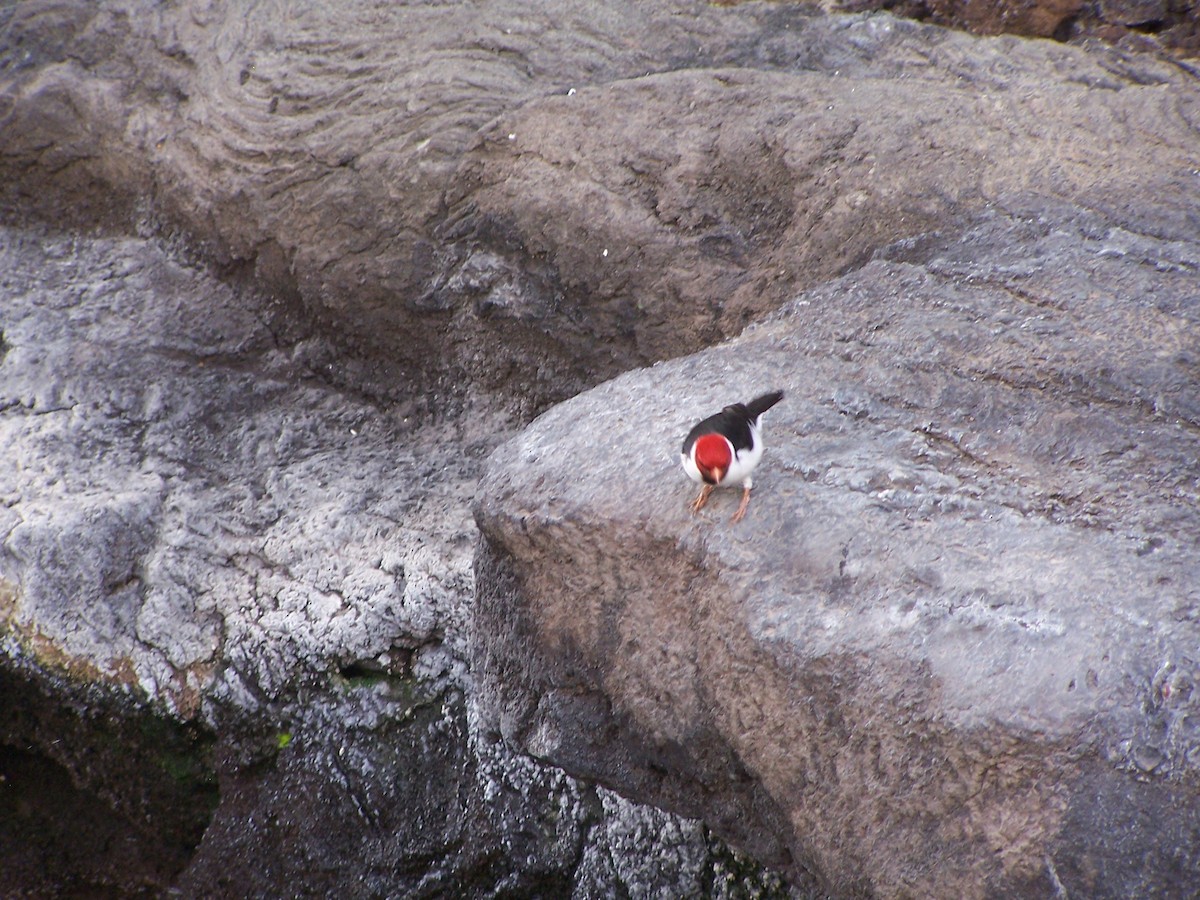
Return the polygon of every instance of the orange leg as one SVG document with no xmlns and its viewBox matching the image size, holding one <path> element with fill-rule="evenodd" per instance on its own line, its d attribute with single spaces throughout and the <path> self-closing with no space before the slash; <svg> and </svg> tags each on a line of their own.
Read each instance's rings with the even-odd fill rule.
<svg viewBox="0 0 1200 900">
<path fill-rule="evenodd" d="M 751 488 L 748 486 L 744 486 L 741 500 L 738 508 L 731 520 L 731 523 L 737 523 L 744 517 L 750 500 L 750 494 Z"/>
<path fill-rule="evenodd" d="M 693 514 L 698 513 L 706 504 L 715 486 L 710 484 L 705 484 L 702 489 L 698 497 L 690 504 L 690 508 Z"/>
</svg>

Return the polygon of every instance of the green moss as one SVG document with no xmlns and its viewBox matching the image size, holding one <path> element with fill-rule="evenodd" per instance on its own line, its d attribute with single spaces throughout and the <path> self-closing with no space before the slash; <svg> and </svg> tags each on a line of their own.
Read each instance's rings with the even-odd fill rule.
<svg viewBox="0 0 1200 900">
<path fill-rule="evenodd" d="M 410 674 L 407 670 L 387 671 L 376 668 L 356 664 L 342 667 L 333 676 L 332 681 L 335 686 L 347 691 L 362 690 L 385 690 L 389 699 L 395 702 L 405 704 L 414 709 L 427 705 L 437 699 L 426 682 Z"/>
<path fill-rule="evenodd" d="M 817 898 L 823 895 L 815 891 L 808 892 L 796 891 L 777 873 L 765 867 L 752 858 L 732 848 L 706 829 L 712 878 L 709 896 L 715 898 L 745 898 L 749 900 L 796 900 L 800 898 Z"/>
<path fill-rule="evenodd" d="M 18 602 L 18 594 L 16 585 L 9 581 L 0 579 L 0 629 L 7 629 L 9 622 L 16 613 Z"/>
<path fill-rule="evenodd" d="M 185 858 L 201 838 L 220 799 L 214 764 L 215 735 L 196 723 L 178 721 L 158 707 L 138 699 L 135 693 L 106 682 L 81 682 L 59 668 L 47 666 L 43 659 L 21 654 L 0 658 L 0 695 L 10 701 L 0 706 L 0 740 L 67 772 L 74 787 L 85 794 L 102 798 L 112 813 L 139 834 L 139 847 L 150 857 Z"/>
</svg>

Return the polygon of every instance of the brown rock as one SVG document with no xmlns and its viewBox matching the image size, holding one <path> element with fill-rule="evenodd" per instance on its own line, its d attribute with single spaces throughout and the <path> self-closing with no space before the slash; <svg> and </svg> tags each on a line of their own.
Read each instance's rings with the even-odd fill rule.
<svg viewBox="0 0 1200 900">
<path fill-rule="evenodd" d="M 1102 0 L 1100 7 L 1101 14 L 1105 20 L 1122 25 L 1140 25 L 1164 20 L 1168 14 L 1168 0 Z"/>
<path fill-rule="evenodd" d="M 848 12 L 883 8 L 895 14 L 982 34 L 1014 34 L 1082 43 L 1096 39 L 1140 51 L 1169 52 L 1185 60 L 1200 54 L 1200 18 L 1195 0 L 1102 0 L 1096 4 L 1078 0 L 1008 0 L 1002 3 L 983 0 L 847 0 L 833 5 Z"/>
<path fill-rule="evenodd" d="M 1192 657 L 1176 652 L 1196 616 L 1180 547 L 1192 528 L 1194 382 L 1195 90 L 1182 64 L 1007 38 L 984 41 L 884 16 L 826 17 L 790 4 L 460 2 L 418 5 L 243 6 L 34 0 L 0 9 L 1 443 L 14 464 L 0 470 L 0 671 L 30 701 L 3 707 L 0 730 L 27 799 L 53 774 L 52 841 L 14 817 L 0 841 L 27 891 L 124 890 L 370 893 L 559 890 L 580 895 L 690 896 L 723 883 L 704 830 L 514 757 L 475 716 L 464 657 L 471 598 L 469 505 L 482 455 L 514 421 L 628 368 L 702 349 L 819 285 L 770 335 L 758 377 L 785 378 L 791 400 L 746 527 L 782 521 L 766 566 L 741 544 L 679 546 L 674 504 L 640 529 L 621 531 L 632 502 L 675 501 L 674 426 L 599 429 L 560 410 L 552 453 L 587 435 L 574 487 L 528 490 L 529 534 L 513 508 L 485 509 L 492 549 L 481 556 L 481 651 L 501 685 L 489 716 L 530 751 L 649 799 L 699 812 L 762 858 L 847 892 L 938 883 L 938 861 L 959 852 L 968 865 L 947 890 L 1139 885 L 1135 861 L 1189 856 Z M 699 383 L 695 406 L 722 403 L 740 358 L 723 350 L 654 371 L 668 394 Z M 671 481 L 610 466 L 661 435 Z M 69 814 L 86 799 L 89 822 L 116 808 L 128 823 L 81 835 Z M 198 721 L 202 740 L 183 760 L 160 756 L 162 724 L 184 744 Z M 28 862 L 60 835 L 74 840 L 69 866 Z M 861 643 L 890 615 L 902 624 L 885 654 Z M 1058 651 L 1076 670 L 1064 693 L 1043 663 Z M 1110 658 L 1079 660 L 1113 633 L 1127 642 Z M 971 730 L 977 692 L 1001 725 Z M 576 642 L 544 645 L 538 613 Z M 797 629 L 847 649 L 794 647 Z M 98 859 L 114 839 L 131 852 Z"/>
</svg>

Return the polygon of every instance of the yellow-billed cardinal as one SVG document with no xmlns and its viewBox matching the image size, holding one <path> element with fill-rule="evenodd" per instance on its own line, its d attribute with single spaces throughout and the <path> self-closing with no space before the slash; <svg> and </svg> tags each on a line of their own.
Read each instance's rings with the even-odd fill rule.
<svg viewBox="0 0 1200 900">
<path fill-rule="evenodd" d="M 684 440 L 681 453 L 681 464 L 691 479 L 703 485 L 700 495 L 691 504 L 692 513 L 698 512 L 706 503 L 714 488 L 720 485 L 742 485 L 743 492 L 740 504 L 731 521 L 735 523 L 742 519 L 748 506 L 752 484 L 751 473 L 763 455 L 764 447 L 760 432 L 761 416 L 784 397 L 782 391 L 774 391 L 758 397 L 745 404 L 737 403 L 727 406 L 720 412 L 701 421 L 693 427 Z"/>
</svg>

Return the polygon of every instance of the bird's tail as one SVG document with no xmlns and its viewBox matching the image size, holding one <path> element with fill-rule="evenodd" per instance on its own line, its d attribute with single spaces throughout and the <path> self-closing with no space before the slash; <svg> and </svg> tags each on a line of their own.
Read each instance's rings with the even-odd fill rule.
<svg viewBox="0 0 1200 900">
<path fill-rule="evenodd" d="M 778 390 L 757 397 L 746 404 L 746 408 L 749 415 L 752 420 L 757 420 L 761 415 L 780 401 L 784 397 L 783 392 Z"/>
</svg>

